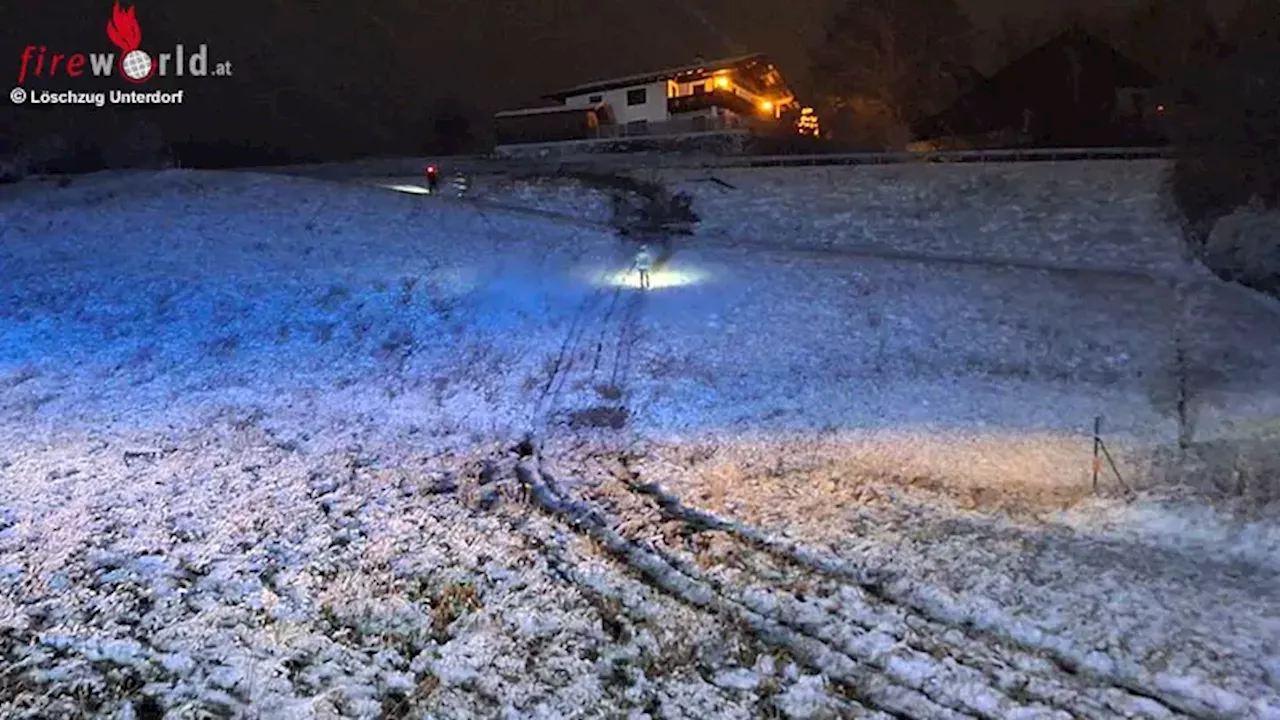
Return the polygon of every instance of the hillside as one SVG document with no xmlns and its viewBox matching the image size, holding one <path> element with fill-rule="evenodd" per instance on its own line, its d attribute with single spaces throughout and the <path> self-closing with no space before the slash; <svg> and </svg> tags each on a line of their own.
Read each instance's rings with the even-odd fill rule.
<svg viewBox="0 0 1280 720">
<path fill-rule="evenodd" d="M 478 182 L 476 205 L 384 189 L 259 175 L 181 172 L 101 174 L 63 188 L 34 181 L 0 188 L 0 630 L 9 640 L 0 663 L 0 693 L 15 717 L 254 711 L 272 717 L 446 716 L 823 717 L 1276 717 L 1280 707 L 1280 621 L 1271 601 L 1280 587 L 1274 484 L 1265 465 L 1242 467 L 1226 492 L 1172 484 L 1159 461 L 1177 440 L 1172 277 L 1184 278 L 1194 309 L 1183 334 L 1195 380 L 1195 441 L 1245 448 L 1280 416 L 1280 316 L 1273 304 L 1179 265 L 1170 230 L 1159 221 L 1150 170 L 1134 163 L 719 173 L 732 189 L 694 175 L 666 179 L 693 192 L 702 222 L 642 294 L 626 271 L 634 247 L 589 223 L 559 222 L 556 213 L 606 220 L 607 198 L 562 181 Z M 1110 473 L 1091 489 L 1092 423 L 1098 415 L 1130 496 Z M 496 208 L 500 204 L 542 208 L 544 217 Z"/>
</svg>

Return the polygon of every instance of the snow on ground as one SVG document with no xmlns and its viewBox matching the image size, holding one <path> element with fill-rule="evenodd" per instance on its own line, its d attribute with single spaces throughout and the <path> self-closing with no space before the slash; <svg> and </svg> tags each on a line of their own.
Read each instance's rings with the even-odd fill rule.
<svg viewBox="0 0 1280 720">
<path fill-rule="evenodd" d="M 1182 266 L 1179 239 L 1162 220 L 1167 212 L 1160 194 L 1164 161 L 1099 161 L 1078 163 L 903 165 L 788 169 L 763 173 L 747 170 L 714 171 L 713 176 L 733 186 L 732 190 L 706 180 L 708 173 L 678 173 L 665 178 L 696 192 L 700 206 L 714 219 L 705 231 L 762 238 L 785 238 L 797 244 L 831 245 L 850 244 L 953 255 L 1036 261 L 1065 266 L 1142 269 L 1172 275 Z M 743 194 L 761 201 L 741 203 Z"/>
<path fill-rule="evenodd" d="M 1091 272 L 1085 266 L 1176 272 L 1177 242 L 1157 218 L 1152 165 L 1098 163 L 1008 170 L 975 166 L 718 172 L 734 189 L 683 176 L 705 221 L 642 294 L 624 272 L 631 249 L 602 229 L 408 193 L 249 174 L 179 172 L 102 174 L 62 188 L 31 182 L 0 189 L 0 634 L 0 716 L 256 714 L 261 717 L 847 716 L 905 707 L 906 716 L 1275 717 L 1280 673 L 1276 527 L 1265 513 L 1243 526 L 1210 509 L 1113 499 L 1114 477 L 1092 496 L 1090 427 L 1099 414 L 1128 484 L 1157 484 L 1151 452 L 1175 441 L 1171 285 L 1140 273 Z M 1198 440 L 1231 440 L 1280 416 L 1280 313 L 1198 273 L 1190 276 Z M 508 450 L 529 429 L 548 439 L 571 491 L 618 515 L 628 540 L 705 567 L 713 606 L 694 606 L 657 591 L 560 519 L 534 509 L 513 479 Z M 698 548 L 609 478 L 589 460 L 642 449 L 641 475 L 700 505 L 855 563 L 892 569 L 889 597 L 871 596 L 834 575 L 789 569 L 720 537 Z M 603 197 L 552 182 L 478 188 L 488 201 L 607 220 Z M 898 640 L 891 653 L 851 639 L 870 622 Z M 1035 658 L 1052 650 L 1086 667 L 1078 677 Z M 1009 651 L 1021 659 L 1024 689 L 992 659 Z M 981 261 L 933 263 L 902 253 L 976 256 Z M 891 683 L 840 670 L 851 660 L 877 669 Z M 962 670 L 942 668 L 919 653 L 954 653 Z"/>
<path fill-rule="evenodd" d="M 707 425 L 706 412 L 736 415 L 758 428 L 764 415 L 821 427 L 911 429 L 917 427 L 1084 433 L 1101 414 L 1109 433 L 1171 439 L 1175 323 L 1180 311 L 1172 283 L 1180 277 L 1190 282 L 1188 343 L 1202 438 L 1273 420 L 1277 416 L 1277 305 L 1213 280 L 1204 269 L 1188 268 L 1159 194 L 1164 164 L 1158 160 L 1078 163 L 907 165 L 768 170 L 669 171 L 639 175 L 692 194 L 702 219 L 694 237 L 678 241 L 668 276 L 691 285 L 652 298 L 656 310 L 678 309 L 653 341 L 671 340 L 667 355 L 678 354 L 687 334 L 699 339 L 680 366 L 717 390 L 706 399 L 676 394 L 670 413 Z M 569 182 L 542 181 L 479 185 L 484 198 L 607 221 L 608 198 Z M 682 412 L 703 399 L 698 413 Z"/>
<path fill-rule="evenodd" d="M 1016 638 L 1035 648 L 1055 649 L 1119 673 L 1129 662 L 1151 673 L 1150 686 L 1184 686 L 1193 694 L 1219 693 L 1220 707 L 1235 707 L 1236 716 L 1275 716 L 1280 677 L 1275 674 L 1280 632 L 1275 600 L 1280 594 L 1280 537 L 1271 523 L 1242 527 L 1230 538 L 1208 536 L 1203 530 L 1222 526 L 1202 517 L 1199 523 L 1187 521 L 1186 511 L 1161 513 L 1139 503 L 1106 526 L 1097 518 L 1115 511 L 1113 507 L 1091 508 L 1089 502 L 1071 502 L 1078 523 L 1060 517 L 1059 496 L 1024 497 L 982 489 L 957 494 L 935 478 L 881 478 L 849 463 L 838 443 L 815 442 L 802 454 L 763 447 L 654 448 L 639 472 L 645 482 L 657 482 L 689 502 L 866 567 L 879 568 L 892 575 L 892 590 L 942 614 Z M 1177 534 L 1167 538 L 1147 527 L 1154 519 L 1166 524 L 1181 519 Z M 1007 515 L 992 516 L 992 506 L 1005 508 Z"/>
<path fill-rule="evenodd" d="M 661 182 L 694 196 L 696 208 L 704 217 L 698 233 L 704 237 L 727 237 L 737 241 L 762 241 L 802 248 L 856 247 L 1045 263 L 1071 267 L 1127 268 L 1172 275 L 1182 269 L 1180 242 L 1167 223 L 1168 209 L 1161 195 L 1165 160 L 1080 162 L 908 164 L 771 169 L 664 170 L 635 172 L 636 179 Z M 520 204 L 568 210 L 579 216 L 608 220 L 608 198 L 553 179 L 509 181 L 481 177 L 475 191 Z"/>
</svg>

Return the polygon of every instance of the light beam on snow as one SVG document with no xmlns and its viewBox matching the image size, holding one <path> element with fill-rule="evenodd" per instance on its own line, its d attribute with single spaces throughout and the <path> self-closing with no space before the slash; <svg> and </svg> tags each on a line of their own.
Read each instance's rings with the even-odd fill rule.
<svg viewBox="0 0 1280 720">
<path fill-rule="evenodd" d="M 414 194 L 430 194 L 430 190 L 424 186 L 403 184 L 381 184 L 380 187 L 399 192 Z"/>
<path fill-rule="evenodd" d="M 655 269 L 650 272 L 650 290 L 688 286 L 697 284 L 708 279 L 708 275 L 695 269 L 666 267 L 661 269 Z M 614 287 L 640 288 L 640 279 L 639 272 L 635 270 L 623 270 L 606 275 L 604 284 Z"/>
</svg>

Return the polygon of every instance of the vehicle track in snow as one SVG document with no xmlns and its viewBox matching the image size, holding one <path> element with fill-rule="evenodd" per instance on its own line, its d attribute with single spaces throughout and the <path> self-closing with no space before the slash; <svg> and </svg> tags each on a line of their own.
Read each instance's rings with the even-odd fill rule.
<svg viewBox="0 0 1280 720">
<path fill-rule="evenodd" d="M 628 382 L 630 378 L 634 345 L 639 341 L 639 322 L 644 299 L 641 293 L 623 285 L 595 289 L 585 297 L 571 316 L 569 325 L 559 351 L 549 364 L 548 374 L 534 403 L 532 424 L 540 435 L 549 434 L 565 412 L 575 409 L 566 406 L 566 395 L 585 388 L 598 393 L 598 399 L 610 402 L 620 402 L 626 399 Z"/>
<path fill-rule="evenodd" d="M 517 474 L 541 508 L 595 541 L 615 559 L 656 588 L 712 615 L 727 618 L 748 629 L 757 640 L 785 651 L 834 680 L 850 702 L 899 718 L 1215 718 L 1226 717 L 1194 697 L 1164 687 L 1141 671 L 1108 671 L 1083 666 L 1069 652 L 1055 650 L 1053 642 L 1029 644 L 1004 628 L 984 625 L 925 603 L 891 573 L 857 568 L 844 559 L 784 540 L 688 506 L 655 485 L 641 482 L 628 468 L 624 454 L 598 455 L 572 464 L 576 478 L 558 483 L 536 459 L 525 462 Z"/>
</svg>

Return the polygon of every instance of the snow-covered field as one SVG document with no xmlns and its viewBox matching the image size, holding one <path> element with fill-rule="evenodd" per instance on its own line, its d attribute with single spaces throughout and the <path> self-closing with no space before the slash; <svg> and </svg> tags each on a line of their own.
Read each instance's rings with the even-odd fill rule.
<svg viewBox="0 0 1280 720">
<path fill-rule="evenodd" d="M 703 221 L 642 294 L 625 272 L 632 249 L 604 229 L 608 198 L 562 183 L 479 183 L 479 205 L 380 189 L 260 175 L 168 171 L 88 177 L 63 188 L 35 182 L 0 187 L 0 717 L 596 717 L 1122 717 L 1280 717 L 1280 527 L 1274 521 L 1275 480 L 1265 465 L 1280 415 L 1280 309 L 1183 266 L 1173 230 L 1161 220 L 1154 163 L 824 169 L 672 174 L 662 179 L 692 193 Z M 1196 441 L 1240 450 L 1231 472 L 1214 465 L 1195 496 L 1174 492 L 1156 455 L 1178 439 L 1174 278 L 1188 287 L 1187 348 Z M 1092 423 L 1099 416 L 1131 498 L 1110 473 L 1092 491 Z M 512 449 L 531 432 L 547 475 L 515 472 L 535 448 Z M 1212 485 L 1231 502 L 1195 504 Z M 496 209 L 505 204 L 543 210 L 542 216 Z"/>
</svg>

